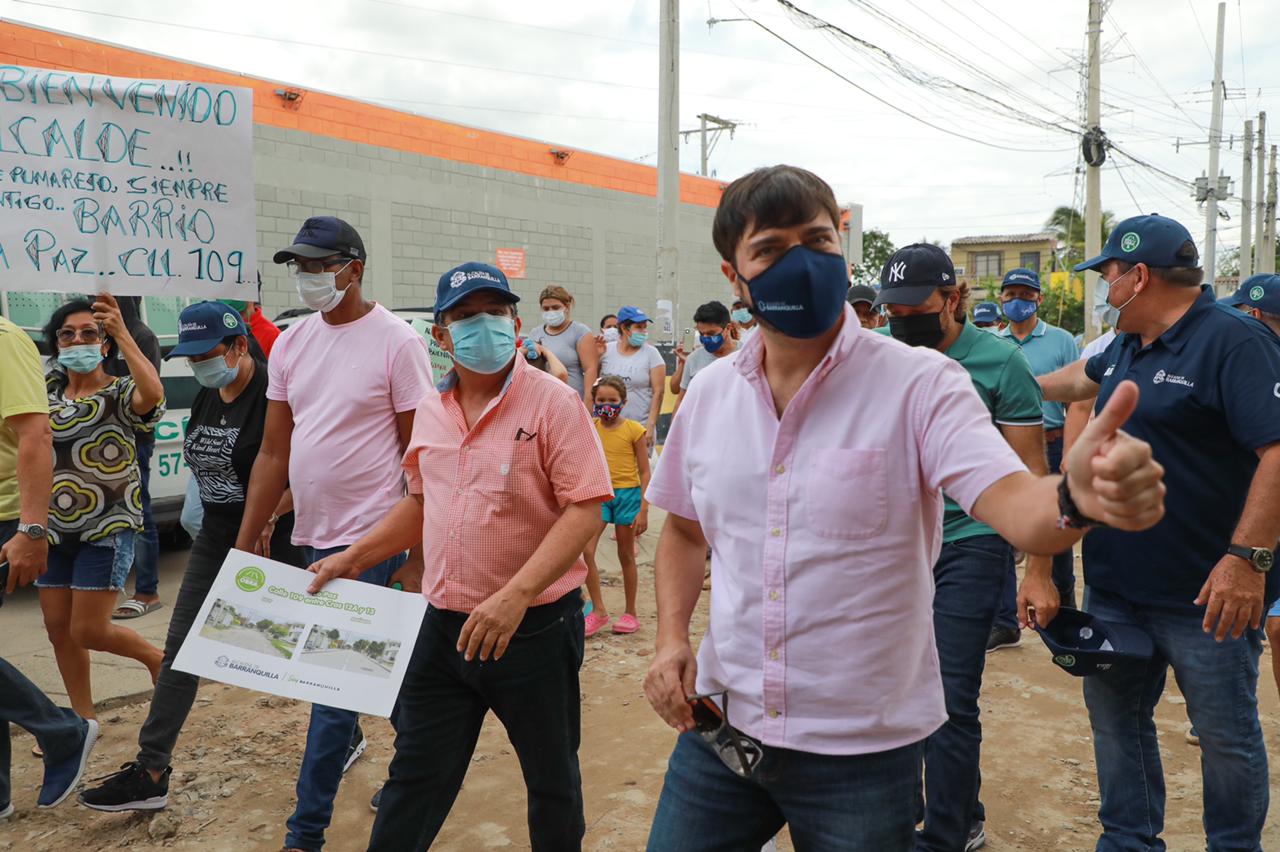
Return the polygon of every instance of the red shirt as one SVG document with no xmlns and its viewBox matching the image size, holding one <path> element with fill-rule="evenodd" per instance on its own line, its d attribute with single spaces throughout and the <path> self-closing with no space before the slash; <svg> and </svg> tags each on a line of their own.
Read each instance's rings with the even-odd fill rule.
<svg viewBox="0 0 1280 852">
<path fill-rule="evenodd" d="M 437 608 L 467 613 L 503 587 L 527 562 L 570 503 L 613 499 L 609 472 L 595 429 L 579 396 L 567 385 L 518 357 L 503 389 L 469 431 L 452 386 L 457 376 L 452 373 L 420 402 L 404 463 L 410 492 L 424 496 L 424 597 Z M 582 585 L 587 565 L 579 554 L 570 569 L 533 600 L 532 605 L 550 604 Z"/>
<path fill-rule="evenodd" d="M 260 305 L 255 305 L 255 309 L 249 320 L 249 328 L 254 338 L 262 350 L 264 355 L 269 359 L 273 345 L 281 333 L 280 329 L 276 326 L 263 315 Z"/>
</svg>

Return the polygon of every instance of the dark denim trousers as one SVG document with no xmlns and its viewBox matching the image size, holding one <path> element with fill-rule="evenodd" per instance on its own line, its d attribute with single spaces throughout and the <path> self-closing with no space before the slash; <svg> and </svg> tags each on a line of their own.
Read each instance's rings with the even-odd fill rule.
<svg viewBox="0 0 1280 852">
<path fill-rule="evenodd" d="M 1052 580 L 1059 594 L 1062 608 L 1076 608 L 1074 557 L 1072 549 L 1053 556 L 1052 569 Z M 1012 563 L 1007 570 L 999 608 L 995 621 L 995 626 L 1010 629 L 1017 629 L 1017 599 L 1018 583 L 1014 567 Z M 1062 461 L 1063 451 L 1063 440 L 1059 438 L 1046 444 L 1049 469 L 1051 474 L 1058 472 Z"/>
<path fill-rule="evenodd" d="M 580 593 L 576 590 L 553 603 L 529 609 L 501 660 L 466 662 L 456 645 L 466 614 L 428 607 L 401 691 L 396 748 L 368 847 L 373 852 L 417 852 L 430 847 L 456 799 L 472 757 L 484 718 L 491 708 L 504 726 L 518 758 L 527 789 L 529 833 L 533 852 L 569 852 L 580 849 L 585 830 L 578 752 L 580 741 L 579 671 L 584 655 L 584 623 Z"/>
<path fill-rule="evenodd" d="M 1187 714 L 1199 736 L 1203 782 L 1203 820 L 1208 852 L 1258 852 L 1269 801 L 1267 756 L 1259 720 L 1256 695 L 1261 649 L 1261 630 L 1249 630 L 1240 638 L 1217 642 L 1202 630 L 1202 612 L 1161 610 L 1133 605 L 1119 596 L 1090 588 L 1085 595 L 1085 610 L 1105 620 L 1138 625 L 1148 633 L 1156 646 L 1155 656 L 1146 664 L 1137 664 L 1084 678 L 1084 694 L 1092 729 L 1101 800 L 1099 811 L 1102 833 L 1095 848 L 1100 852 L 1160 852 L 1167 848 L 1160 836 L 1164 826 L 1165 786 L 1153 714 L 1164 689 L 1167 671 L 1170 666 L 1186 701 Z"/>
<path fill-rule="evenodd" d="M 0 810 L 7 806 L 11 799 L 10 769 L 11 765 L 10 724 L 16 724 L 33 734 L 44 753 L 46 761 L 55 762 L 66 759 L 80 746 L 84 723 L 70 708 L 59 708 L 34 684 L 4 659 L 0 657 Z M 18 520 L 0 521 L 0 544 L 6 541 L 16 534 Z M 4 590 L 0 586 L 0 597 Z"/>
<path fill-rule="evenodd" d="M 982 738 L 979 698 L 986 657 L 986 645 L 1001 594 L 1004 577 L 1013 564 L 1012 546 L 998 536 L 986 534 L 944 544 L 935 567 L 934 627 L 948 720 L 925 741 L 925 796 L 924 827 L 917 840 L 916 850 L 932 852 L 963 852 L 971 822 L 984 817 L 977 802 L 980 780 L 979 764 Z"/>
<path fill-rule="evenodd" d="M 334 801 L 343 775 L 343 766 L 358 720 L 358 714 L 352 711 L 313 703 L 305 749 L 296 787 L 297 804 L 287 823 L 286 848 L 296 848 L 316 852 L 324 846 L 324 833 L 331 821 Z M 384 586 L 405 561 L 407 554 L 400 554 L 363 572 L 357 580 Z M 308 566 L 326 556 L 343 551 L 346 547 L 326 549 L 302 548 L 305 561 Z M 391 723 L 397 724 L 394 712 Z M 211 519 L 206 514 L 205 525 Z"/>
<path fill-rule="evenodd" d="M 885 752 L 847 756 L 825 755 L 765 746 L 763 758 L 752 779 L 742 778 L 726 767 L 699 735 L 686 733 L 679 737 L 669 763 L 647 847 L 648 852 L 741 852 L 759 849 L 786 825 L 797 852 L 907 852 L 913 848 L 920 793 L 923 741 Z"/>
<path fill-rule="evenodd" d="M 157 593 L 158 578 L 159 538 L 152 512 L 149 486 L 151 461 L 155 448 L 155 440 L 137 440 L 137 453 L 141 477 L 141 497 L 143 513 L 143 530 L 135 536 L 134 553 L 135 587 L 134 594 L 153 595 Z"/>
</svg>

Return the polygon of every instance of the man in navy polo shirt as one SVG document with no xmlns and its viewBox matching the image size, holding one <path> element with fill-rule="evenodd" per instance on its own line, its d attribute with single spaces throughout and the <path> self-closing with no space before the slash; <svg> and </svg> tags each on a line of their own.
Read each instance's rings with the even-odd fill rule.
<svg viewBox="0 0 1280 852">
<path fill-rule="evenodd" d="M 1018 345 L 1037 376 L 1050 373 L 1076 361 L 1080 355 L 1074 339 L 1068 331 L 1052 325 L 1037 315 L 1043 299 L 1038 273 L 1028 268 L 1015 268 L 1005 274 L 1001 288 L 1002 311 L 1009 324 L 999 332 L 1000 336 Z M 1007 573 L 1001 604 L 988 644 L 989 651 L 1020 644 L 1016 599 L 1017 582 L 1015 573 L 1011 570 Z M 1063 449 L 1064 405 L 1046 398 L 1043 404 L 1044 435 L 1049 472 L 1059 472 L 1062 463 Z M 1052 577 L 1062 606 L 1075 608 L 1075 588 L 1073 554 L 1069 551 L 1052 557 Z"/>
<path fill-rule="evenodd" d="M 1125 220 L 1115 227 L 1101 254 L 1075 268 L 1100 270 L 1108 304 L 1119 310 L 1118 337 L 1104 352 L 1040 379 L 1046 398 L 1068 402 L 1096 395 L 1101 406 L 1125 378 L 1137 382 L 1143 394 L 1125 429 L 1150 443 L 1165 472 L 1167 516 L 1156 526 L 1139 534 L 1098 528 L 1085 537 L 1086 610 L 1107 621 L 1138 625 L 1152 637 L 1157 653 L 1143 668 L 1102 673 L 1085 679 L 1084 693 L 1093 733 L 1101 796 L 1099 851 L 1162 849 L 1165 791 L 1153 714 L 1171 665 L 1201 744 L 1205 827 L 1208 850 L 1258 850 L 1268 805 L 1268 769 L 1256 701 L 1263 611 L 1280 591 L 1280 577 L 1269 571 L 1280 530 L 1280 340 L 1258 321 L 1217 303 L 1202 279 L 1197 250 L 1187 229 L 1171 219 L 1152 214 Z"/>
</svg>

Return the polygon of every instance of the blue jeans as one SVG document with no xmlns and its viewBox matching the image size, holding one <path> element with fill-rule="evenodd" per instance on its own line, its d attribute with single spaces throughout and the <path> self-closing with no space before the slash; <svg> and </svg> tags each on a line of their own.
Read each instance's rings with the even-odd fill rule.
<svg viewBox="0 0 1280 852">
<path fill-rule="evenodd" d="M 296 787 L 297 805 L 287 822 L 286 848 L 298 848 L 312 852 L 323 847 L 324 833 L 331 821 L 334 801 L 342 776 L 343 765 L 357 725 L 358 714 L 352 711 L 313 703 L 305 749 Z M 363 572 L 358 581 L 385 586 L 406 559 L 406 554 L 400 554 Z M 327 556 L 346 550 L 346 546 L 326 549 L 302 548 L 304 558 L 309 565 Z"/>
<path fill-rule="evenodd" d="M 152 512 L 149 486 L 151 473 L 150 464 L 155 447 L 154 440 L 137 440 L 137 454 L 141 478 L 141 498 L 143 514 L 143 530 L 135 536 L 134 551 L 134 568 L 136 572 L 134 595 L 142 595 L 151 596 L 157 594 L 158 576 L 159 538 Z"/>
<path fill-rule="evenodd" d="M 10 723 L 16 724 L 33 734 L 44 753 L 46 762 L 56 762 L 66 759 L 80 747 L 85 723 L 70 709 L 57 707 L 41 690 L 4 659 L 0 657 L 0 811 L 11 802 L 10 770 L 11 762 Z M 17 533 L 17 519 L 0 521 L 0 545 Z M 0 598 L 5 593 L 0 586 Z"/>
<path fill-rule="evenodd" d="M 1157 651 L 1151 661 L 1084 678 L 1084 694 L 1092 729 L 1101 798 L 1099 811 L 1102 833 L 1095 848 L 1100 852 L 1160 852 L 1167 848 L 1160 836 L 1164 826 L 1165 787 L 1153 714 L 1164 689 L 1167 669 L 1171 666 L 1186 701 L 1186 711 L 1200 739 L 1203 786 L 1203 819 L 1208 852 L 1261 852 L 1260 839 L 1269 803 L 1267 757 L 1258 716 L 1256 695 L 1261 649 L 1261 631 L 1249 630 L 1240 638 L 1219 643 L 1201 629 L 1203 612 L 1161 610 L 1133 605 L 1119 596 L 1089 587 L 1085 597 L 1085 610 L 1105 620 L 1138 625 L 1150 635 Z"/>
<path fill-rule="evenodd" d="M 485 718 L 491 709 L 503 724 L 518 758 L 527 790 L 527 818 L 532 852 L 570 852 L 580 849 L 585 827 L 578 749 L 580 744 L 580 670 L 584 653 L 584 622 L 580 592 L 574 590 L 557 601 L 529 608 L 500 661 L 465 660 L 456 645 L 467 614 L 428 607 L 400 693 L 400 714 L 395 749 L 368 848 L 372 852 L 417 852 L 430 847 L 460 791 Z"/>
<path fill-rule="evenodd" d="M 980 780 L 979 764 L 982 734 L 978 701 L 986 657 L 986 648 L 1006 572 L 1013 564 L 1013 548 L 997 535 L 983 535 L 944 544 L 935 567 L 934 627 L 948 720 L 925 741 L 925 798 L 924 827 L 917 840 L 915 849 L 942 852 L 963 849 L 971 822 L 984 817 L 977 802 Z"/>
<path fill-rule="evenodd" d="M 786 824 L 797 852 L 817 850 L 824 852 L 909 852 L 915 841 L 915 823 L 919 807 L 923 741 L 885 752 L 846 756 L 825 755 L 765 746 L 764 755 L 753 777 L 746 780 L 728 769 L 696 733 L 680 734 L 671 757 L 647 846 L 649 852 L 738 852 L 759 849 Z"/>
<path fill-rule="evenodd" d="M 1065 608 L 1076 608 L 1074 565 L 1074 553 L 1070 549 L 1053 557 L 1052 566 L 1052 581 L 1059 594 L 1061 606 Z M 999 610 L 995 622 L 996 627 L 1008 629 L 1017 629 L 1017 582 L 1016 571 L 1011 563 L 1007 571 Z M 1047 460 L 1051 474 L 1058 472 L 1062 462 L 1063 452 L 1063 439 L 1059 438 L 1046 444 Z"/>
</svg>

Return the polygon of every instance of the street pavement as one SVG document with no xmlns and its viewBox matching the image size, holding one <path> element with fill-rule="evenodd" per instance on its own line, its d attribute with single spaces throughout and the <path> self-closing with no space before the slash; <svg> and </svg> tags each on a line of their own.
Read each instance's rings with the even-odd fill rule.
<svg viewBox="0 0 1280 852">
<path fill-rule="evenodd" d="M 384 678 L 389 677 L 390 670 L 360 653 L 350 649 L 325 649 L 327 650 L 304 651 L 301 656 L 301 662 L 331 669 L 352 672 Z"/>
</svg>

